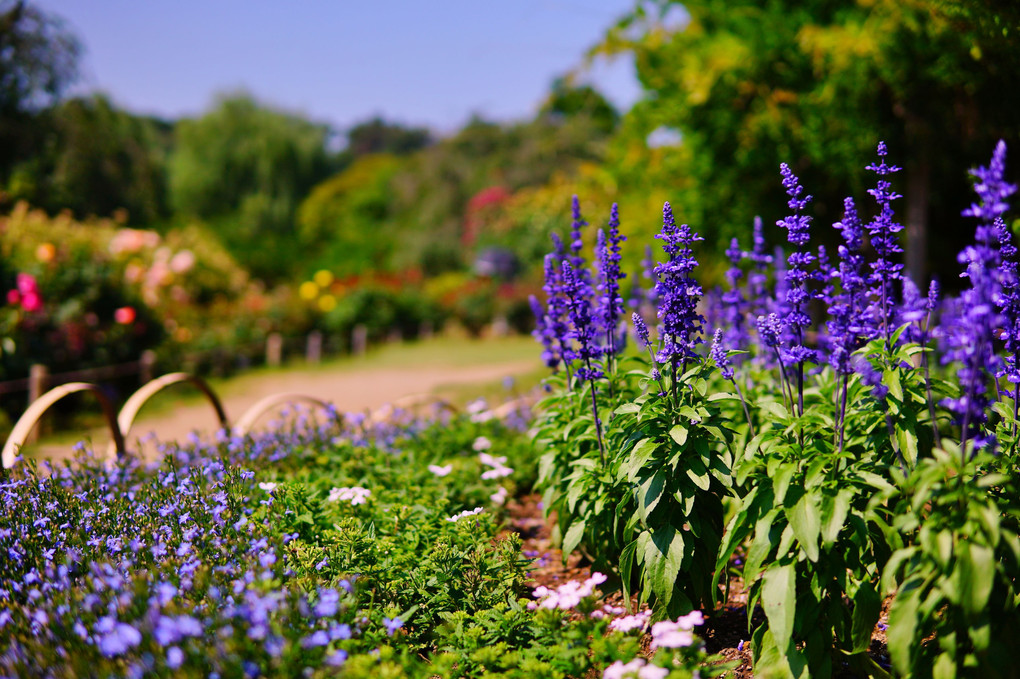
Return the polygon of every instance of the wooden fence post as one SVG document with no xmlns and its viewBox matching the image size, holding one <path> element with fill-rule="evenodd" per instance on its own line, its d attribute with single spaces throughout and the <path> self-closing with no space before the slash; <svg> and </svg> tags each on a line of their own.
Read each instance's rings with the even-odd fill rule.
<svg viewBox="0 0 1020 679">
<path fill-rule="evenodd" d="M 352 349 L 352 354 L 357 355 L 363 355 L 367 349 L 367 344 L 368 332 L 367 327 L 363 324 L 358 324 L 353 328 L 351 345 Z"/>
<path fill-rule="evenodd" d="M 279 333 L 272 333 L 267 337 L 266 346 L 266 364 L 271 367 L 277 367 L 281 365 L 282 361 L 283 339 Z"/>
<path fill-rule="evenodd" d="M 322 358 L 323 336 L 320 331 L 315 330 L 308 334 L 306 350 L 306 361 L 311 364 L 319 364 Z"/>
<path fill-rule="evenodd" d="M 139 376 L 141 384 L 145 384 L 151 381 L 154 377 L 154 373 L 157 357 L 155 352 L 151 350 L 146 350 L 141 355 L 139 361 Z"/>
<path fill-rule="evenodd" d="M 29 406 L 43 395 L 46 391 L 49 373 L 48 369 L 45 365 L 37 364 L 30 365 L 28 396 L 28 404 Z M 38 424 L 26 438 L 26 443 L 36 443 L 44 426 L 44 420 L 40 419 Z"/>
</svg>

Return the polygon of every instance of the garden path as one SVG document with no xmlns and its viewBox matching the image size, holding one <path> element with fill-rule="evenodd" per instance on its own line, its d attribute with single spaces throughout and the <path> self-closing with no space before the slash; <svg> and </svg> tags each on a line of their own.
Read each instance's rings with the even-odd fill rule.
<svg viewBox="0 0 1020 679">
<path fill-rule="evenodd" d="M 252 405 L 266 396 L 282 393 L 295 393 L 333 403 L 340 412 L 372 411 L 406 396 L 454 391 L 532 372 L 539 367 L 538 359 L 494 358 L 486 362 L 467 365 L 429 363 L 417 365 L 402 364 L 392 367 L 377 364 L 310 367 L 242 376 L 214 389 L 221 399 L 228 418 L 232 424 Z M 193 431 L 205 436 L 219 429 L 214 410 L 208 401 L 195 398 L 170 408 L 162 408 L 147 416 L 144 410 L 128 435 L 128 448 L 135 449 L 139 439 L 153 436 L 160 441 L 182 440 Z M 34 448 L 33 456 L 57 459 L 70 455 L 73 442 L 43 443 Z M 106 428 L 95 428 L 86 437 L 97 452 L 104 450 L 110 438 Z M 147 456 L 153 449 L 152 444 L 142 444 L 143 451 Z M 260 423 L 271 421 L 273 415 L 267 415 Z"/>
</svg>

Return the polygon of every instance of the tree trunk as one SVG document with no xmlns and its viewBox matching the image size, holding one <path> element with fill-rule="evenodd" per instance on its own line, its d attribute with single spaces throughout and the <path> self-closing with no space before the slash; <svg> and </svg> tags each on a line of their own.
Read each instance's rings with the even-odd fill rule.
<svg viewBox="0 0 1020 679">
<path fill-rule="evenodd" d="M 906 224 L 907 239 L 905 257 L 905 271 L 923 294 L 927 287 L 929 195 L 930 191 L 931 168 L 929 157 L 929 149 L 922 140 L 921 143 L 912 144 L 913 156 L 907 167 L 907 182 L 906 197 L 907 201 Z"/>
</svg>

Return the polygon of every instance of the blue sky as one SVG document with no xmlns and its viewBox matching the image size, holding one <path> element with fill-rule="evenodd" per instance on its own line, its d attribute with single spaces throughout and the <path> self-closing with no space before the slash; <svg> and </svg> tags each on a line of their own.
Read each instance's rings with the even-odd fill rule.
<svg viewBox="0 0 1020 679">
<path fill-rule="evenodd" d="M 38 7 L 63 18 L 86 47 L 77 92 L 102 90 L 127 110 L 171 118 L 200 114 L 209 107 L 216 92 L 245 89 L 261 100 L 341 129 L 377 114 L 403 123 L 428 126 L 439 132 L 452 132 L 475 113 L 500 121 L 526 118 L 536 111 L 553 78 L 581 65 L 585 50 L 598 41 L 607 27 L 634 5 L 633 0 L 446 0 L 435 2 L 400 0 L 297 0 L 272 2 L 244 0 L 37 0 Z M 629 106 L 639 94 L 631 63 L 622 60 L 598 66 L 585 77 L 621 107 Z"/>
</svg>

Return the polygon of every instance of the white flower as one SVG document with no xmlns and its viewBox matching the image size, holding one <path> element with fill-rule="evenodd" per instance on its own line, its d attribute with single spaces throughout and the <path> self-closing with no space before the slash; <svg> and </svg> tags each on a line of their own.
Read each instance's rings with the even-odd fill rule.
<svg viewBox="0 0 1020 679">
<path fill-rule="evenodd" d="M 626 633 L 635 630 L 643 630 L 648 624 L 651 614 L 651 610 L 646 610 L 632 615 L 618 618 L 610 622 L 609 627 L 612 630 L 618 631 L 622 633 Z"/>
<path fill-rule="evenodd" d="M 638 657 L 625 664 L 620 661 L 615 662 L 604 670 L 603 679 L 632 679 L 636 677 L 638 679 L 663 679 L 669 675 L 669 670 L 652 664 L 648 664 L 645 659 Z"/>
<path fill-rule="evenodd" d="M 447 518 L 446 517 L 446 521 L 451 523 L 456 522 L 463 518 L 470 516 L 480 514 L 485 510 L 481 507 L 478 507 L 472 510 L 465 510 L 457 514 Z"/>
<path fill-rule="evenodd" d="M 478 454 L 481 463 L 492 468 L 481 475 L 482 480 L 492 480 L 508 476 L 513 473 L 513 469 L 506 466 L 507 456 L 494 456 L 488 453 L 482 452 Z"/>
<path fill-rule="evenodd" d="M 491 501 L 498 506 L 502 506 L 505 502 L 507 498 L 508 492 L 505 487 L 500 487 L 496 492 L 489 496 Z"/>
<path fill-rule="evenodd" d="M 481 412 L 487 409 L 487 401 L 483 398 L 479 398 L 467 404 L 466 409 L 467 413 L 472 414 L 476 414 Z"/>
<path fill-rule="evenodd" d="M 483 436 L 478 436 L 475 440 L 472 445 L 473 451 L 479 452 L 490 449 L 492 445 L 491 441 L 487 437 Z"/>
<path fill-rule="evenodd" d="M 559 586 L 555 591 L 543 586 L 536 587 L 532 594 L 539 600 L 528 604 L 528 608 L 532 610 L 539 608 L 569 610 L 578 605 L 582 599 L 593 595 L 596 586 L 605 582 L 607 578 L 604 574 L 596 572 L 584 582 L 576 581 L 571 581 Z"/>
<path fill-rule="evenodd" d="M 432 464 L 428 465 L 428 470 L 436 476 L 439 477 L 443 477 L 447 475 L 451 472 L 453 468 L 452 464 L 442 466 Z"/>
<path fill-rule="evenodd" d="M 478 457 L 481 463 L 487 466 L 494 467 L 503 467 L 507 461 L 507 456 L 501 456 L 497 457 L 487 453 L 481 452 Z"/>
<path fill-rule="evenodd" d="M 278 483 L 274 482 L 260 482 L 258 485 L 260 489 L 265 491 L 271 493 L 278 487 Z"/>
<path fill-rule="evenodd" d="M 485 472 L 480 476 L 484 480 L 492 480 L 508 476 L 512 474 L 514 470 L 508 467 L 498 467 Z"/>
<path fill-rule="evenodd" d="M 679 623 L 671 621 L 661 621 L 653 625 L 651 632 L 653 638 L 650 646 L 652 649 L 661 648 L 678 648 L 690 646 L 694 643 L 694 639 L 693 634 L 690 629 L 682 629 Z"/>
<path fill-rule="evenodd" d="M 344 487 L 338 488 L 334 487 L 330 492 L 327 501 L 331 502 L 344 501 L 348 501 L 353 505 L 357 505 L 366 503 L 371 494 L 370 490 L 360 487 Z"/>
</svg>

